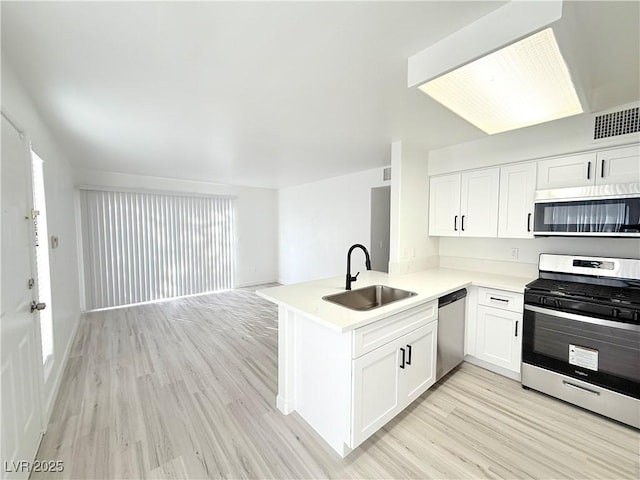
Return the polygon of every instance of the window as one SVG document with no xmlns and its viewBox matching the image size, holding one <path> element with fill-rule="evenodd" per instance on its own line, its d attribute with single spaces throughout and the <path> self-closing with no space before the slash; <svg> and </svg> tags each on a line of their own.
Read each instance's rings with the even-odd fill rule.
<svg viewBox="0 0 640 480">
<path fill-rule="evenodd" d="M 96 309 L 150 301 L 233 288 L 234 252 L 234 200 L 229 198 L 134 192 L 123 192 L 84 189 L 80 191 L 81 203 L 82 238 L 86 309 Z"/>
<path fill-rule="evenodd" d="M 44 183 L 43 160 L 31 149 L 32 185 L 34 212 L 33 218 L 34 226 L 38 302 L 46 303 L 46 309 L 39 311 L 39 316 L 41 335 L 42 358 L 44 365 L 53 355 L 53 322 L 51 298 L 51 290 L 48 233 Z"/>
</svg>

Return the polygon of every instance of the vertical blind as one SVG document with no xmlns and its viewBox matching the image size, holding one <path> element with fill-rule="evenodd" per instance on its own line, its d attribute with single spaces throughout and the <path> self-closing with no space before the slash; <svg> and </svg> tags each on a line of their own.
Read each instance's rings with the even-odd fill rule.
<svg viewBox="0 0 640 480">
<path fill-rule="evenodd" d="M 80 193 L 86 308 L 93 309 L 123 305 L 232 288 L 234 268 L 234 202 L 232 198 L 186 196 L 167 194 L 108 191 L 83 189 Z"/>
</svg>

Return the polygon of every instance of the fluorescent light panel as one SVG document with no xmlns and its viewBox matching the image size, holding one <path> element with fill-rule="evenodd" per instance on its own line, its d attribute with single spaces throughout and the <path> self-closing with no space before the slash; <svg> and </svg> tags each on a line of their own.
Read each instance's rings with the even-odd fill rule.
<svg viewBox="0 0 640 480">
<path fill-rule="evenodd" d="M 581 113 L 583 110 L 567 67 L 562 56 L 551 27 L 423 84 L 419 88 L 434 99 L 488 134 L 493 134 L 537 124 Z"/>
</svg>

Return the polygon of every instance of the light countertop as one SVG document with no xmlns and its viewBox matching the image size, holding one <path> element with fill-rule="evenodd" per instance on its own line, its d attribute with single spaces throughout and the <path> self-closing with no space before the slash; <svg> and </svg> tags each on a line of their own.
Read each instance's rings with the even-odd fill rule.
<svg viewBox="0 0 640 480">
<path fill-rule="evenodd" d="M 509 276 L 453 269 L 434 268 L 416 273 L 397 275 L 374 271 L 361 271 L 357 281 L 352 283 L 353 290 L 375 284 L 381 284 L 414 292 L 418 295 L 369 311 L 356 311 L 325 301 L 321 297 L 345 291 L 345 275 L 302 283 L 269 288 L 257 291 L 258 295 L 278 305 L 304 315 L 333 330 L 340 332 L 346 332 L 363 326 L 388 316 L 430 301 L 457 290 L 471 285 L 523 293 L 526 284 L 535 278 Z"/>
</svg>

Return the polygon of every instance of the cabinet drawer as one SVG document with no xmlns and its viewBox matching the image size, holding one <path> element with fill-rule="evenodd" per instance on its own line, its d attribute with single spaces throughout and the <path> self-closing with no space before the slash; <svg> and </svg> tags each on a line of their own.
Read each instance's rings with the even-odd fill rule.
<svg viewBox="0 0 640 480">
<path fill-rule="evenodd" d="M 353 339 L 353 359 L 358 357 L 437 319 L 437 300 L 399 313 L 366 326 L 354 330 Z"/>
<path fill-rule="evenodd" d="M 501 290 L 484 288 L 480 287 L 478 290 L 478 297 L 477 304 L 497 308 L 514 312 L 523 313 L 523 295 L 519 293 Z"/>
</svg>

